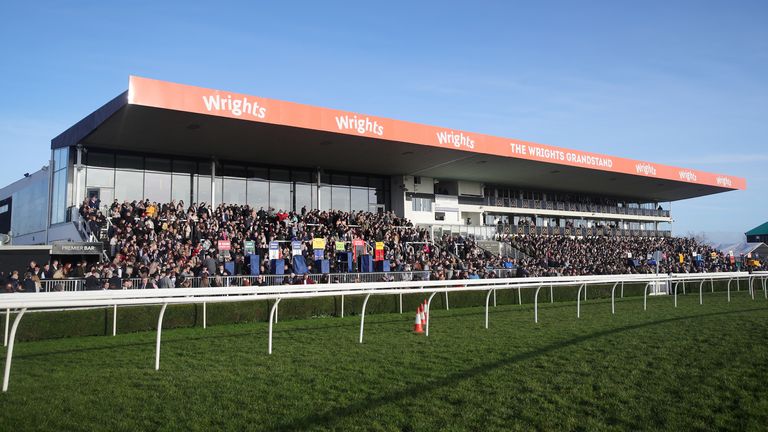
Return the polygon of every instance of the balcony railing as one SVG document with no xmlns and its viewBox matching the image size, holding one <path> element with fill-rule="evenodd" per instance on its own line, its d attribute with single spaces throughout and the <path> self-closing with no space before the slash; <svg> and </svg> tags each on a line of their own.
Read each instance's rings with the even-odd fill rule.
<svg viewBox="0 0 768 432">
<path fill-rule="evenodd" d="M 459 204 L 489 205 L 491 206 L 517 208 L 568 211 L 612 214 L 638 216 L 665 217 L 670 217 L 670 212 L 666 210 L 623 207 L 606 205 L 579 203 L 556 201 L 550 201 L 527 199 L 503 198 L 495 198 L 489 197 L 481 198 L 459 197 Z"/>
</svg>

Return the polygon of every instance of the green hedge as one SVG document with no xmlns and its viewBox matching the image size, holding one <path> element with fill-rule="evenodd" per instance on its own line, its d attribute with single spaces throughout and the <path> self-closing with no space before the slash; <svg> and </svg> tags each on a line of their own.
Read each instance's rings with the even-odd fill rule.
<svg viewBox="0 0 768 432">
<path fill-rule="evenodd" d="M 20 324 L 16 339 L 22 341 L 82 336 L 111 335 L 113 307 L 99 309 L 27 313 Z M 217 325 L 237 323 L 267 322 L 272 301 L 259 301 L 257 302 L 213 303 L 207 304 L 207 325 Z M 315 317 L 341 316 L 341 298 L 337 297 L 282 300 L 279 309 L 279 319 L 303 319 Z M 156 329 L 160 306 L 118 307 L 117 333 L 123 333 L 146 331 Z M 167 308 L 163 328 L 172 328 L 202 326 L 203 305 L 172 305 Z M 449 308 L 484 306 L 487 292 L 458 292 L 449 294 Z M 367 313 L 398 313 L 398 295 L 384 296 L 372 296 L 368 302 Z M 344 316 L 355 316 L 361 312 L 364 295 L 345 296 L 344 303 Z M 411 315 L 430 293 L 403 295 L 403 312 Z M 554 301 L 576 301 L 577 286 L 554 287 Z M 518 304 L 518 294 L 516 290 L 498 290 L 496 300 L 498 305 Z M 588 299 L 609 298 L 612 284 L 588 287 Z M 625 284 L 625 296 L 642 296 L 644 284 Z M 535 290 L 523 289 L 520 296 L 523 304 L 533 304 Z M 433 299 L 432 309 L 445 309 L 445 295 L 439 292 Z M 539 295 L 539 303 L 550 303 L 550 288 L 545 285 Z M 726 290 L 725 282 L 715 282 L 716 291 Z M 688 283 L 689 293 L 698 291 L 698 284 Z M 711 288 L 708 281 L 703 288 L 708 292 Z M 619 298 L 619 287 L 615 295 Z M 4 327 L 5 319 L 0 325 Z"/>
</svg>

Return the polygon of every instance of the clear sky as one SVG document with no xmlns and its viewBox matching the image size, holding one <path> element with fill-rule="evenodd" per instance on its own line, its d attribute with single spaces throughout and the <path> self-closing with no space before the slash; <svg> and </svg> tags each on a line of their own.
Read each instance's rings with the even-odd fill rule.
<svg viewBox="0 0 768 432">
<path fill-rule="evenodd" d="M 408 120 L 746 177 L 749 190 L 673 203 L 674 233 L 705 232 L 715 241 L 740 241 L 740 234 L 768 219 L 768 1 L 544 1 L 458 2 L 396 1 L 376 2 L 288 1 L 276 2 L 104 1 L 6 2 L 0 18 L 0 143 L 5 155 L 0 174 L 2 186 L 42 167 L 49 157 L 50 139 L 125 89 L 130 74 Z"/>
</svg>

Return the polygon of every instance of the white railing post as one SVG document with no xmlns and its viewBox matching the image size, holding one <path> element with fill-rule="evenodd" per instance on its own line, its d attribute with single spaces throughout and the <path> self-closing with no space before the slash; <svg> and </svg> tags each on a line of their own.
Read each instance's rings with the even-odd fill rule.
<svg viewBox="0 0 768 432">
<path fill-rule="evenodd" d="M 165 312 L 168 305 L 167 303 L 164 303 L 161 309 L 158 320 L 158 325 L 156 341 L 156 351 L 155 366 L 155 370 L 159 370 L 160 362 L 160 353 L 161 341 L 162 325 Z"/>
<path fill-rule="evenodd" d="M 649 287 L 652 285 L 652 282 L 646 283 L 644 289 L 644 311 L 647 310 L 647 296 Z"/>
<path fill-rule="evenodd" d="M 539 293 L 542 287 L 542 285 L 541 285 L 537 287 L 534 298 L 534 319 L 535 323 L 538 323 L 538 299 Z M 551 284 L 550 287 L 551 289 Z"/>
<path fill-rule="evenodd" d="M 203 328 L 206 329 L 207 327 L 207 302 L 203 302 L 202 306 L 203 312 Z"/>
<path fill-rule="evenodd" d="M 615 282 L 611 290 L 611 300 L 612 314 L 615 314 L 615 290 L 618 284 L 618 282 Z"/>
<path fill-rule="evenodd" d="M 431 319 L 431 313 L 430 309 L 431 305 L 431 302 L 433 298 L 437 293 L 438 292 L 433 292 L 429 297 L 427 303 L 425 311 L 426 311 L 426 317 L 425 336 L 429 336 L 429 332 Z"/>
<path fill-rule="evenodd" d="M 449 291 L 445 291 L 444 295 L 445 297 L 445 306 L 446 310 L 449 310 L 448 292 Z"/>
<path fill-rule="evenodd" d="M 112 332 L 112 336 L 116 336 L 117 322 L 117 305 L 114 305 L 113 308 L 113 321 Z"/>
<path fill-rule="evenodd" d="M 10 308 L 6 308 L 5 316 L 4 337 L 4 346 L 8 346 L 9 330 L 9 326 Z"/>
<path fill-rule="evenodd" d="M 622 279 L 621 286 L 621 298 L 624 298 L 624 282 Z"/>
<path fill-rule="evenodd" d="M 753 277 L 749 276 L 748 279 L 748 284 L 752 300 L 755 300 L 755 296 L 753 283 L 754 279 Z"/>
<path fill-rule="evenodd" d="M 521 295 L 521 288 L 518 287 L 517 289 L 518 299 L 518 304 L 520 305 L 522 304 Z"/>
<path fill-rule="evenodd" d="M 488 329 L 489 327 L 489 307 L 490 297 L 494 290 L 489 290 L 486 296 L 485 309 L 485 328 Z"/>
<path fill-rule="evenodd" d="M 703 285 L 705 281 L 703 278 L 700 283 L 700 305 L 704 304 L 703 303 Z"/>
<path fill-rule="evenodd" d="M 497 302 L 496 291 L 494 288 L 493 293 L 493 306 L 496 307 L 497 307 Z"/>
<path fill-rule="evenodd" d="M 276 320 L 276 311 L 277 307 L 281 300 L 281 298 L 277 298 L 270 311 L 269 319 L 268 340 L 268 354 L 272 355 L 272 345 L 273 325 Z"/>
<path fill-rule="evenodd" d="M 343 294 L 342 293 L 341 298 L 341 318 L 344 318 L 344 302 L 345 298 Z"/>
<path fill-rule="evenodd" d="M 403 312 L 403 296 L 401 292 L 399 295 L 399 313 L 402 314 Z"/>
<path fill-rule="evenodd" d="M 367 303 L 371 295 L 371 293 L 367 294 L 364 300 L 361 311 L 360 332 L 359 339 L 359 343 L 361 343 L 362 345 L 363 339 L 364 325 L 365 317 L 365 313 L 367 305 Z"/>
<path fill-rule="evenodd" d="M 550 283 L 549 289 L 550 287 L 550 303 L 554 303 L 553 291 L 553 287 Z"/>
<path fill-rule="evenodd" d="M 15 318 L 11 329 L 6 356 L 6 360 L 3 379 L 3 384 L 2 391 L 7 393 L 9 382 L 9 378 L 14 347 L 15 337 L 18 326 L 20 321 L 27 309 L 26 308 L 22 308 Z"/>
<path fill-rule="evenodd" d="M 727 298 L 728 302 L 731 302 L 731 297 L 730 288 L 732 280 L 733 279 L 729 279 L 728 283 L 727 284 Z"/>
<path fill-rule="evenodd" d="M 678 286 L 679 282 L 675 282 L 674 287 L 674 307 L 677 308 L 677 296 Z"/>
<path fill-rule="evenodd" d="M 580 318 L 580 302 L 582 290 L 586 285 L 587 284 L 581 284 L 577 293 L 577 318 Z"/>
</svg>

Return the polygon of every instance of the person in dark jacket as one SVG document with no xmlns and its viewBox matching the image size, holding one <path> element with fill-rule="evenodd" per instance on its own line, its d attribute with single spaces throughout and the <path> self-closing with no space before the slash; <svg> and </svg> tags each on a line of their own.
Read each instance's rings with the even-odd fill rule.
<svg viewBox="0 0 768 432">
<path fill-rule="evenodd" d="M 33 293 L 37 292 L 36 285 L 34 281 L 30 272 L 26 272 L 23 280 L 21 284 L 21 291 L 28 293 Z"/>
<path fill-rule="evenodd" d="M 102 288 L 98 277 L 96 274 L 95 269 L 91 269 L 88 275 L 85 279 L 85 290 L 99 290 Z"/>
</svg>

